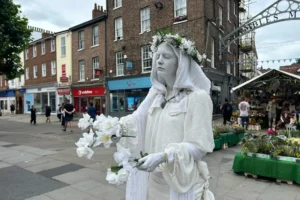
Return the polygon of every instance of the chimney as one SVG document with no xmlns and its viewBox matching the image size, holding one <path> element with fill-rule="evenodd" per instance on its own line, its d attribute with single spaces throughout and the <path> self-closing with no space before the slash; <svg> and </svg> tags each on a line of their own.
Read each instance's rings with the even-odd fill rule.
<svg viewBox="0 0 300 200">
<path fill-rule="evenodd" d="M 92 17 L 93 19 L 99 17 L 106 14 L 105 13 L 104 11 L 103 13 L 103 6 L 97 5 L 95 2 L 94 7 L 94 8 L 92 12 Z"/>
</svg>

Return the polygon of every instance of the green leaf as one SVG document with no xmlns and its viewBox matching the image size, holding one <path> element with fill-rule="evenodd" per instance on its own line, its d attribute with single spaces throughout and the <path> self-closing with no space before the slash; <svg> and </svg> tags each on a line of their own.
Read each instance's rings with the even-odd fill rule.
<svg viewBox="0 0 300 200">
<path fill-rule="evenodd" d="M 124 167 L 120 166 L 112 166 L 111 168 L 111 172 L 113 172 L 117 174 L 119 170 L 120 170 Z"/>
</svg>

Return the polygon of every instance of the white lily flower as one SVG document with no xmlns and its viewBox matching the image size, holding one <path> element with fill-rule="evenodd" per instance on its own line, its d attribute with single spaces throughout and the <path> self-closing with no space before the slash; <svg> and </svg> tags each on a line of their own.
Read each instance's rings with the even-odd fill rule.
<svg viewBox="0 0 300 200">
<path fill-rule="evenodd" d="M 109 148 L 112 142 L 111 138 L 112 134 L 113 133 L 108 132 L 96 131 L 96 133 L 98 137 L 97 136 L 96 140 L 99 146 L 102 143 L 103 144 L 105 148 Z"/>
<path fill-rule="evenodd" d="M 92 120 L 88 114 L 83 114 L 83 118 L 80 119 L 78 123 L 78 127 L 82 129 L 83 130 L 84 130 L 89 127 L 89 126 L 93 124 Z"/>
<path fill-rule="evenodd" d="M 95 120 L 93 124 L 93 128 L 98 129 L 96 130 L 102 131 L 102 126 L 103 122 L 108 118 L 106 117 L 102 114 L 101 115 L 97 115 Z"/>
<path fill-rule="evenodd" d="M 92 159 L 91 158 L 94 153 L 92 149 L 90 148 L 93 143 L 94 139 L 94 134 L 92 130 L 93 129 L 90 129 L 90 133 L 83 133 L 83 138 L 80 138 L 78 142 L 76 143 L 75 143 L 78 148 L 77 147 L 76 151 L 79 157 L 83 157 L 84 156 L 88 158 L 88 159 Z"/>
<path fill-rule="evenodd" d="M 113 156 L 116 162 L 120 166 L 126 163 L 128 163 L 129 158 L 131 154 L 129 147 L 128 149 L 123 147 L 118 143 L 116 144 L 117 146 L 117 152 L 115 152 Z"/>
<path fill-rule="evenodd" d="M 102 127 L 103 128 L 102 131 L 105 132 L 109 132 L 113 134 L 111 135 L 118 133 L 120 129 L 119 118 L 115 117 L 114 118 L 110 116 L 108 116 L 106 120 L 103 122 Z"/>
<path fill-rule="evenodd" d="M 127 182 L 129 176 L 129 172 L 125 169 L 123 168 L 119 170 L 117 176 L 117 182 L 120 184 L 125 184 L 123 183 Z"/>
<path fill-rule="evenodd" d="M 94 151 L 92 149 L 87 146 L 83 147 L 78 147 L 76 150 L 78 156 L 81 157 L 85 156 L 87 159 L 91 159 L 92 155 L 93 157 Z"/>
<path fill-rule="evenodd" d="M 116 175 L 113 171 L 112 173 L 110 167 L 107 171 L 107 173 L 106 180 L 111 184 L 118 184 L 118 178 L 117 173 Z"/>
</svg>

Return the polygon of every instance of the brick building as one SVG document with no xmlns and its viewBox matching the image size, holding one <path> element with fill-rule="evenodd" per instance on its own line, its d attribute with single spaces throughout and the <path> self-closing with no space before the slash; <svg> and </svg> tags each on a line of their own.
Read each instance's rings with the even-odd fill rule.
<svg viewBox="0 0 300 200">
<path fill-rule="evenodd" d="M 49 34 L 43 33 L 41 39 L 32 42 L 29 46 L 24 52 L 25 81 L 24 87 L 26 91 L 24 99 L 24 112 L 29 114 L 31 105 L 35 105 L 38 114 L 44 112 L 44 108 L 46 104 L 51 107 L 52 113 L 56 113 L 56 71 L 56 44 L 54 36 Z"/>
<path fill-rule="evenodd" d="M 150 55 L 150 43 L 154 34 L 156 29 L 171 29 L 173 33 L 177 33 L 195 42 L 198 49 L 201 54 L 206 53 L 209 60 L 203 63 L 204 71 L 213 83 L 213 90 L 217 90 L 211 94 L 216 108 L 220 102 L 220 92 L 222 99 L 230 96 L 230 88 L 238 84 L 238 68 L 235 64 L 227 65 L 221 64 L 227 61 L 234 62 L 238 60 L 238 42 L 231 44 L 221 56 L 219 56 L 219 38 L 224 36 L 232 31 L 239 25 L 238 12 L 238 0 L 213 0 L 209 1 L 191 0 L 176 0 L 172 1 L 166 0 L 154 1 L 114 0 L 107 2 L 107 9 L 108 13 L 107 24 L 107 43 L 108 59 L 106 72 L 108 92 L 108 114 L 115 116 L 122 116 L 135 110 L 137 106 L 146 96 L 151 86 L 150 77 L 152 62 Z"/>
<path fill-rule="evenodd" d="M 292 65 L 284 66 L 280 66 L 279 70 L 280 68 L 280 70 L 288 72 L 293 74 L 300 75 L 300 64 L 290 64 Z"/>
<path fill-rule="evenodd" d="M 105 53 L 105 44 L 106 12 L 102 6 L 95 5 L 95 6 L 92 12 L 92 20 L 83 23 L 75 26 L 69 29 L 72 33 L 72 96 L 74 101 L 74 105 L 77 112 L 85 112 L 89 103 L 93 103 L 95 108 L 96 108 L 97 114 L 105 113 L 105 94 L 104 73 L 106 64 Z"/>
</svg>

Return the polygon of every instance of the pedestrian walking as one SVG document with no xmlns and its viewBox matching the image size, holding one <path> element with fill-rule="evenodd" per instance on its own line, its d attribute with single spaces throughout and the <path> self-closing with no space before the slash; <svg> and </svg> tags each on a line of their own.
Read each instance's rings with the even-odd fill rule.
<svg viewBox="0 0 300 200">
<path fill-rule="evenodd" d="M 52 122 L 50 121 L 51 107 L 47 105 L 45 105 L 45 110 L 46 122 L 50 122 L 48 123 Z"/>
<path fill-rule="evenodd" d="M 30 109 L 31 115 L 31 117 L 30 124 L 34 123 L 32 124 L 36 125 L 36 109 L 34 105 L 32 105 L 32 108 Z"/>
<path fill-rule="evenodd" d="M 65 125 L 63 131 L 67 131 L 66 130 L 69 123 L 70 131 L 73 132 L 72 127 L 73 115 L 75 111 L 75 110 L 74 106 L 70 103 L 70 100 L 67 100 L 67 104 L 64 106 L 65 118 Z"/>
<path fill-rule="evenodd" d="M 11 104 L 10 107 L 11 114 L 14 114 L 15 109 L 15 105 L 13 104 Z"/>
<path fill-rule="evenodd" d="M 63 102 L 60 108 L 61 108 L 61 114 L 62 112 L 61 117 L 61 126 L 63 126 L 64 128 L 65 124 L 65 118 L 64 105 L 65 105 Z"/>
<path fill-rule="evenodd" d="M 245 126 L 246 130 L 248 130 L 249 118 L 250 105 L 249 104 L 245 99 L 246 98 L 242 97 L 241 102 L 239 104 L 240 116 L 243 129 Z"/>
<path fill-rule="evenodd" d="M 57 111 L 56 110 L 57 114 L 57 118 L 59 119 L 59 122 L 61 122 L 62 114 L 62 112 L 60 104 L 58 104 Z"/>
<path fill-rule="evenodd" d="M 93 120 L 94 121 L 96 117 L 96 109 L 97 108 L 93 107 L 93 103 L 91 102 L 87 109 L 87 112 L 89 115 Z"/>
<path fill-rule="evenodd" d="M 231 124 L 231 118 L 233 109 L 232 106 L 229 102 L 227 98 L 225 98 L 225 103 L 221 106 L 220 110 L 222 111 L 223 115 L 223 123 L 225 126 L 227 122 L 230 122 Z"/>
</svg>

